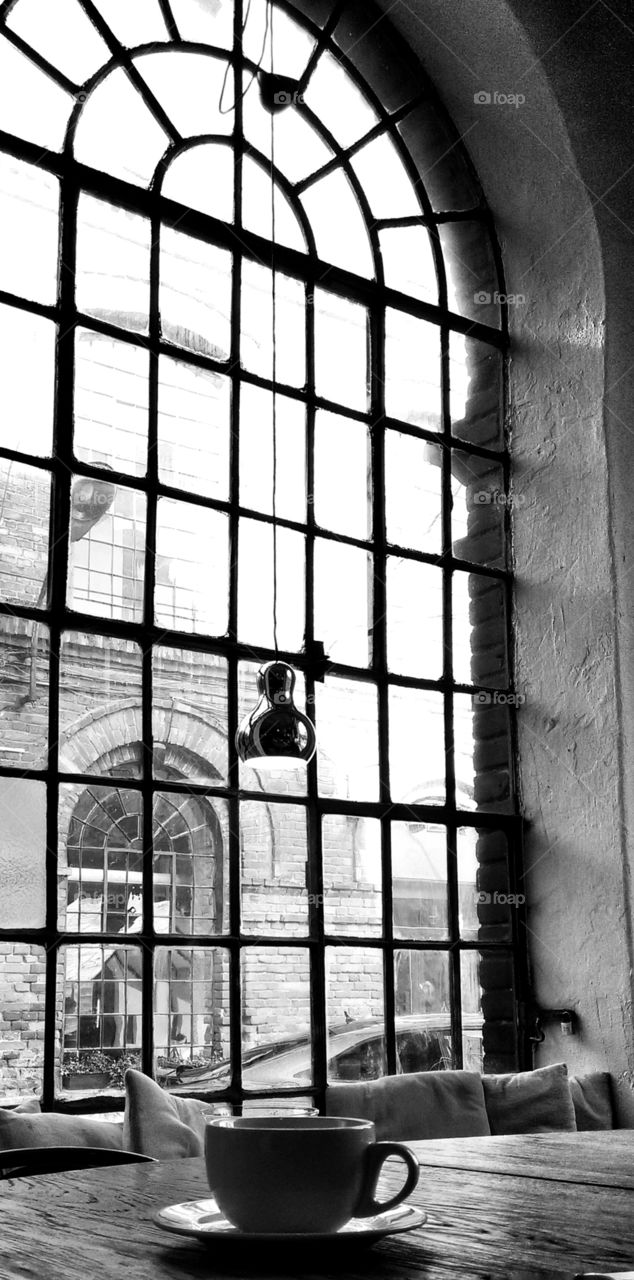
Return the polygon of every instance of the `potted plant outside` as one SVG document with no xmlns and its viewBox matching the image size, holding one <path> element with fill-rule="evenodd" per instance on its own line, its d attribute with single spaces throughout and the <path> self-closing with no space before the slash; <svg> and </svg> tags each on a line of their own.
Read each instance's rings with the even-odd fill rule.
<svg viewBox="0 0 634 1280">
<path fill-rule="evenodd" d="M 112 1059 L 100 1051 L 89 1050 L 81 1052 L 74 1052 L 65 1054 L 62 1064 L 62 1086 L 69 1091 L 105 1089 L 109 1085 L 112 1065 Z"/>
<path fill-rule="evenodd" d="M 125 1086 L 125 1074 L 129 1067 L 141 1070 L 141 1060 L 139 1054 L 128 1052 L 112 1058 L 109 1061 L 110 1072 L 109 1077 L 109 1083 L 110 1087 L 122 1091 Z"/>
</svg>

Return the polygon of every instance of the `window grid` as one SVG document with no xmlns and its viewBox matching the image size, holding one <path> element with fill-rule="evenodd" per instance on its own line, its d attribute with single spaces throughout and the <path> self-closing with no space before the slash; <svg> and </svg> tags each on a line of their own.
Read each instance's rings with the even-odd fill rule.
<svg viewBox="0 0 634 1280">
<path fill-rule="evenodd" d="M 62 940 L 56 929 L 57 898 L 56 875 L 59 683 L 56 674 L 64 629 L 71 474 L 103 478 L 100 468 L 74 459 L 68 424 L 72 419 L 75 325 L 150 349 L 147 477 L 134 479 L 134 487 L 148 494 L 143 625 L 108 618 L 108 634 L 143 640 L 143 780 L 137 784 L 144 800 L 143 848 L 152 848 L 153 794 L 179 790 L 179 783 L 151 777 L 154 748 L 152 717 L 152 646 L 164 635 L 154 623 L 156 495 L 229 513 L 231 565 L 235 567 L 239 520 L 246 515 L 271 527 L 272 517 L 239 506 L 239 382 L 271 389 L 271 380 L 240 368 L 240 262 L 253 254 L 271 264 L 271 247 L 257 235 L 241 230 L 242 145 L 235 145 L 235 228 L 195 211 L 186 212 L 153 192 L 129 191 L 119 180 L 75 164 L 69 151 L 60 158 L 0 133 L 0 145 L 11 154 L 33 160 L 61 177 L 63 209 L 59 308 L 44 306 L 0 290 L 0 301 L 59 321 L 60 329 L 54 458 L 29 458 L 33 466 L 52 471 L 55 482 L 51 587 L 53 603 L 45 615 L 51 626 L 50 769 L 25 771 L 25 777 L 47 777 L 49 783 L 48 830 L 47 928 L 31 935 L 47 945 L 46 1048 L 43 1101 L 51 1103 L 55 1091 L 53 1047 L 57 946 Z M 388 674 L 387 664 L 385 576 L 388 547 L 385 533 L 384 430 L 372 430 L 374 529 L 368 540 L 319 529 L 319 536 L 342 544 L 372 549 L 374 557 L 373 661 L 367 672 L 343 663 L 331 664 L 332 673 L 378 684 L 380 796 L 376 802 L 331 800 L 319 794 L 316 758 L 308 765 L 306 798 L 267 791 L 266 801 L 280 800 L 307 809 L 309 835 L 310 937 L 266 939 L 272 944 L 308 948 L 312 955 L 315 1096 L 321 1097 L 326 1083 L 326 1039 L 324 945 L 342 943 L 324 930 L 321 816 L 328 812 L 378 818 L 382 826 L 383 938 L 345 936 L 345 947 L 379 948 L 383 954 L 388 1071 L 396 1070 L 394 953 L 405 945 L 394 937 L 390 823 L 395 819 L 444 822 L 448 832 L 447 858 L 450 943 L 407 939 L 407 950 L 448 951 L 455 1022 L 454 1051 L 460 1066 L 460 959 L 462 952 L 486 952 L 484 944 L 459 941 L 456 827 L 505 830 L 517 845 L 519 820 L 509 814 L 456 812 L 452 699 L 444 696 L 447 796 L 443 807 L 391 803 L 389 785 L 388 686 L 471 693 L 473 684 L 454 685 L 450 667 L 452 648 L 451 577 L 461 567 L 501 583 L 510 600 L 509 573 L 452 556 L 450 448 L 458 442 L 465 454 L 501 463 L 508 482 L 508 458 L 501 452 L 456 440 L 451 433 L 449 413 L 449 335 L 456 332 L 478 337 L 493 348 L 506 349 L 506 329 L 496 330 L 447 311 L 447 285 L 437 229 L 440 220 L 455 220 L 467 214 L 433 214 L 425 193 L 421 219 L 382 219 L 370 231 L 376 262 L 381 263 L 378 231 L 387 226 L 422 225 L 431 230 L 439 283 L 439 307 L 395 293 L 380 279 L 368 281 L 318 262 L 308 223 L 310 250 L 307 258 L 279 244 L 275 250 L 275 266 L 306 281 L 306 390 L 278 385 L 278 390 L 307 406 L 308 493 L 314 490 L 315 413 L 318 407 L 341 412 L 341 404 L 316 395 L 315 385 L 313 293 L 326 269 L 329 289 L 367 305 L 372 347 L 372 391 L 368 413 L 346 407 L 346 416 L 364 423 L 381 423 L 442 448 L 442 552 L 438 555 L 390 546 L 389 552 L 442 570 L 445 666 L 440 680 Z M 186 364 L 226 374 L 227 362 L 174 346 L 161 335 L 159 312 L 160 227 L 177 223 L 180 229 L 233 250 L 231 375 L 233 383 L 231 434 L 231 491 L 229 503 L 176 489 L 159 481 L 157 425 L 160 353 L 176 356 Z M 77 199 L 84 190 L 151 218 L 149 333 L 147 337 L 75 310 L 74 290 Z M 229 787 L 187 784 L 192 795 L 227 797 L 230 814 L 229 857 L 230 933 L 216 938 L 230 953 L 231 1050 L 235 1067 L 231 1099 L 240 1102 L 240 963 L 242 950 L 259 942 L 239 933 L 239 798 L 263 799 L 259 791 L 239 788 L 234 739 L 238 721 L 237 662 L 253 653 L 237 636 L 237 578 L 231 569 L 228 638 L 170 631 L 170 644 L 227 655 L 229 663 L 228 701 Z M 389 306 L 438 324 L 441 338 L 442 429 L 440 433 L 385 417 L 385 307 Z M 319 124 L 319 131 L 333 151 L 333 160 L 294 189 L 297 194 L 332 169 L 347 173 L 369 225 L 373 225 L 369 205 L 349 160 L 370 137 L 388 132 L 420 192 L 421 183 L 395 126 L 417 103 L 409 102 L 389 119 L 365 84 L 363 90 L 381 116 L 378 126 L 346 150 Z M 317 526 L 310 501 L 304 524 L 278 517 L 278 527 L 306 531 L 306 656 L 282 652 L 296 667 L 306 670 L 306 695 L 313 700 L 320 673 L 314 662 L 314 549 Z M 143 1065 L 152 1070 L 152 948 L 179 940 L 170 933 L 155 940 L 146 928 L 139 938 L 143 945 Z M 88 0 L 81 4 L 134 80 L 129 56 L 106 34 L 105 25 Z M 72 624 L 89 634 L 104 632 L 106 620 L 75 611 Z M 144 920 L 152 919 L 153 887 L 150 867 L 143 876 Z M 151 111 L 178 145 L 179 140 L 154 97 L 142 88 Z M 313 59 L 329 46 L 359 84 L 360 77 L 330 42 L 328 28 L 321 35 Z M 512 918 L 513 942 L 490 946 L 491 954 L 509 952 L 518 942 L 518 923 Z M 255 68 L 239 54 L 231 55 L 236 74 Z M 114 471 L 107 474 L 117 486 L 131 486 L 130 476 Z M 240 50 L 241 4 L 235 6 L 236 49 Z M 242 102 L 237 99 L 235 135 L 241 137 Z M 63 781 L 90 782 L 89 774 L 63 774 Z M 489 214 L 477 209 L 467 215 L 488 225 Z M 23 453 L 2 447 L 2 457 L 23 459 Z M 24 608 L 19 615 L 41 619 L 41 610 Z M 52 74 L 47 62 L 25 49 L 34 62 Z M 273 650 L 258 648 L 259 658 L 274 657 Z M 517 884 L 518 867 L 511 865 L 511 884 Z M 16 612 L 0 603 L 0 614 Z M 6 31 L 18 48 L 23 42 Z"/>
</svg>

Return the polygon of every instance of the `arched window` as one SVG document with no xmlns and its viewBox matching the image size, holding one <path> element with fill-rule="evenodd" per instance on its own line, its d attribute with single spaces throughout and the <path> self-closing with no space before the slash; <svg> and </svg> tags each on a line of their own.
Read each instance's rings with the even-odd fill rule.
<svg viewBox="0 0 634 1280">
<path fill-rule="evenodd" d="M 7 936 L 29 944 L 34 980 L 21 1022 L 44 1030 L 44 1063 L 33 1035 L 5 1070 L 7 1092 L 42 1082 L 47 1103 L 59 1088 L 65 1024 L 61 991 L 68 954 L 99 949 L 93 1010 L 100 1019 L 124 1017 L 111 1048 L 139 1047 L 145 1070 L 240 1101 L 246 1091 L 311 1090 L 319 1099 L 345 1048 L 345 1077 L 434 1065 L 516 1066 L 516 1004 L 522 971 L 511 745 L 507 551 L 508 465 L 503 432 L 504 296 L 492 223 L 466 156 L 423 77 L 384 19 L 364 4 L 197 0 L 9 0 L 0 7 L 0 204 L 6 232 L 0 250 L 0 360 L 7 408 L 0 437 L 0 514 L 6 554 L 0 577 L 3 705 L 0 783 L 7 801 L 30 809 L 32 829 L 13 846 L 38 885 L 29 905 L 14 884 L 3 908 Z M 235 730 L 254 700 L 258 666 L 278 654 L 298 671 L 299 703 L 315 721 L 319 751 L 307 767 L 266 773 L 237 760 Z M 80 945 L 84 907 L 73 919 L 60 870 L 80 869 L 96 830 L 105 885 L 123 828 L 138 852 L 126 864 L 126 921 L 133 896 L 135 924 L 121 947 L 120 915 L 101 905 Z M 185 883 L 197 805 L 225 826 L 222 907 L 215 875 Z M 86 813 L 64 828 L 59 814 L 82 790 Z M 117 988 L 117 1011 L 98 992 Z M 291 1037 L 295 1057 L 274 1047 Z"/>
</svg>

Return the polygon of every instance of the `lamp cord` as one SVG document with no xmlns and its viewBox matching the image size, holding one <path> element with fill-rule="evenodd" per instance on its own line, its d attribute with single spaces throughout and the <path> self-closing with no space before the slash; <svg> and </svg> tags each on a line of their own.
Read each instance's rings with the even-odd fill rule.
<svg viewBox="0 0 634 1280">
<path fill-rule="evenodd" d="M 264 55 L 269 28 L 269 10 L 267 5 L 266 14 L 266 24 L 260 54 L 254 71 L 246 87 L 239 95 L 239 99 L 243 101 L 257 77 L 258 72 L 261 68 Z M 234 90 L 234 102 L 227 107 L 223 107 L 229 72 L 232 65 L 231 60 L 227 61 L 221 89 L 218 108 L 220 115 L 229 114 L 235 110 L 236 95 Z M 248 0 L 246 11 L 242 24 L 242 32 L 244 33 L 249 16 L 252 0 Z"/>
<path fill-rule="evenodd" d="M 272 241 L 271 256 L 272 278 L 272 504 L 273 526 L 273 639 L 276 660 L 278 656 L 277 613 L 277 532 L 276 509 L 277 475 L 277 392 L 276 388 L 277 368 L 277 305 L 276 272 L 275 170 L 275 133 L 274 124 L 275 114 L 272 110 L 270 114 L 271 146 L 271 229 Z M 267 25 L 270 39 L 271 73 L 274 74 L 274 8 L 272 0 L 267 0 Z"/>
</svg>

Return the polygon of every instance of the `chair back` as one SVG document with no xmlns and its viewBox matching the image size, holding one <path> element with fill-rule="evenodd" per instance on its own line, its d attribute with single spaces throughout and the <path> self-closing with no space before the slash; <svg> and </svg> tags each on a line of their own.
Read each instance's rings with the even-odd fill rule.
<svg viewBox="0 0 634 1280">
<path fill-rule="evenodd" d="M 0 1180 L 18 1177 L 39 1175 L 108 1165 L 125 1164 L 135 1162 L 156 1162 L 154 1158 L 126 1150 L 83 1146 L 48 1146 L 7 1149 L 0 1151 Z"/>
</svg>

